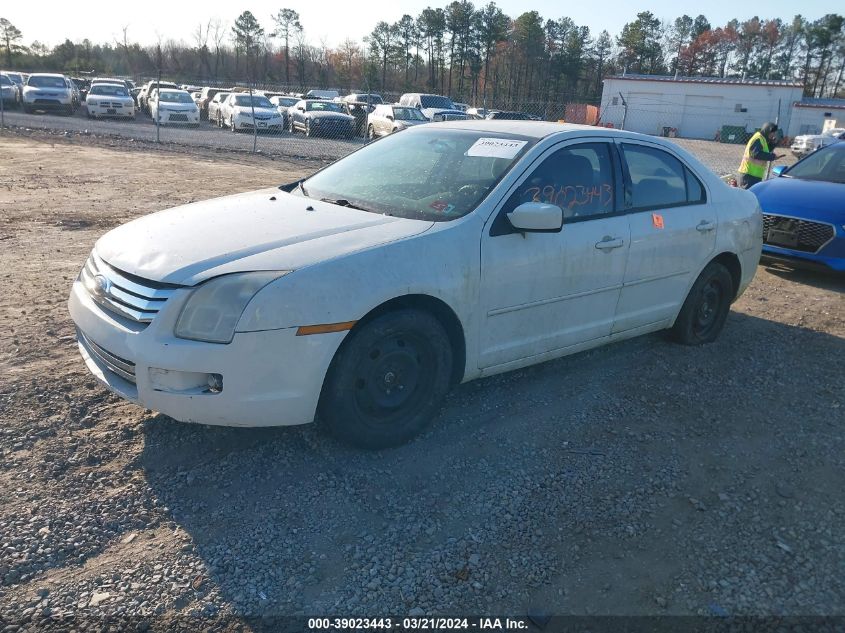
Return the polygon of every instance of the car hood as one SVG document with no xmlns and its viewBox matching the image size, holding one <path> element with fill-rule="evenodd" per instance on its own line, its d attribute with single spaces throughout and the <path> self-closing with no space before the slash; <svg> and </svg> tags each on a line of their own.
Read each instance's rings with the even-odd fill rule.
<svg viewBox="0 0 845 633">
<path fill-rule="evenodd" d="M 183 285 L 192 285 L 221 274 L 262 270 L 293 270 L 374 246 L 419 234 L 430 228 L 434 223 L 393 217 L 351 209 L 285 193 L 275 187 L 176 207 L 140 218 L 110 231 L 97 242 L 95 249 L 99 256 L 117 269 L 150 280 Z"/>
<path fill-rule="evenodd" d="M 337 112 L 319 111 L 307 111 L 306 115 L 312 118 L 319 119 L 327 119 L 334 118 L 344 120 L 354 120 L 353 116 L 342 113 Z"/>
<path fill-rule="evenodd" d="M 756 195 L 764 213 L 787 215 L 837 224 L 845 224 L 845 185 L 827 182 L 802 180 L 788 177 L 780 177 L 767 180 L 754 186 L 750 190 Z"/>
</svg>

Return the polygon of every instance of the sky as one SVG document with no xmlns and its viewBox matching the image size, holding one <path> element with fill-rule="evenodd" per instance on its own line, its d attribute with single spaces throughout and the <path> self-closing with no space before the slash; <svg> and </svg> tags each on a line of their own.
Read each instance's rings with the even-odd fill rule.
<svg viewBox="0 0 845 633">
<path fill-rule="evenodd" d="M 23 32 L 23 43 L 29 46 L 34 40 L 52 46 L 68 39 L 76 41 L 87 37 L 93 42 L 113 41 L 122 37 L 122 28 L 128 26 L 128 39 L 146 45 L 170 39 L 190 41 L 198 25 L 216 17 L 230 25 L 241 11 L 250 10 L 268 31 L 274 27 L 270 17 L 284 7 L 298 11 L 308 40 L 314 45 L 324 41 L 331 47 L 349 37 L 359 42 L 379 20 L 396 22 L 405 12 L 415 17 L 427 6 L 445 7 L 449 0 L 395 0 L 384 2 L 376 0 L 263 0 L 214 1 L 132 0 L 108 7 L 109 3 L 95 2 L 86 9 L 84 3 L 52 0 L 5 2 L 0 7 L 0 16 L 8 19 Z M 588 26 L 594 35 L 606 29 L 614 36 L 641 11 L 649 10 L 659 18 L 670 21 L 684 13 L 692 15 L 702 12 L 714 26 L 722 25 L 732 18 L 747 19 L 756 14 L 763 18 L 780 17 L 786 21 L 799 12 L 810 20 L 834 11 L 830 0 L 768 0 L 764 3 L 744 3 L 716 0 L 698 5 L 701 9 L 693 10 L 689 4 L 671 0 L 646 0 L 636 3 L 613 0 L 565 3 L 558 0 L 497 0 L 497 5 L 509 16 L 514 17 L 528 10 L 536 10 L 545 18 L 570 17 L 576 24 Z M 475 0 L 476 7 L 485 4 L 488 0 Z"/>
</svg>

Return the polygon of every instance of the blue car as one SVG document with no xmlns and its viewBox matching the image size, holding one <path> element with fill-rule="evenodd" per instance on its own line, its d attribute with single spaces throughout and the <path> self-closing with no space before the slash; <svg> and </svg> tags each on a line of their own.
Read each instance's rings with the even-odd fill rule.
<svg viewBox="0 0 845 633">
<path fill-rule="evenodd" d="M 757 197 L 763 213 L 763 258 L 784 262 L 798 266 L 821 267 L 830 271 L 845 272 L 845 141 L 818 150 L 791 166 L 774 168 L 775 177 L 753 186 L 751 190 Z"/>
</svg>

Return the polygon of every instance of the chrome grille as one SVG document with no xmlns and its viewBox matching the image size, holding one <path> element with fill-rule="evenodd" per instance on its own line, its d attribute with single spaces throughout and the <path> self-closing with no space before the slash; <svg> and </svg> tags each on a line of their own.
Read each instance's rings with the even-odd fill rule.
<svg viewBox="0 0 845 633">
<path fill-rule="evenodd" d="M 109 265 L 93 252 L 88 259 L 80 275 L 80 280 L 84 285 L 92 299 L 101 307 L 128 319 L 141 323 L 150 323 L 178 286 L 143 279 L 123 272 Z"/>
<path fill-rule="evenodd" d="M 90 355 L 112 372 L 132 384 L 136 384 L 135 363 L 115 355 L 95 343 L 77 328 L 77 338 L 83 345 Z"/>
<path fill-rule="evenodd" d="M 786 216 L 767 214 L 763 214 L 763 237 L 764 243 L 784 248 L 811 253 L 817 253 L 834 237 L 835 231 L 833 225 Z"/>
</svg>

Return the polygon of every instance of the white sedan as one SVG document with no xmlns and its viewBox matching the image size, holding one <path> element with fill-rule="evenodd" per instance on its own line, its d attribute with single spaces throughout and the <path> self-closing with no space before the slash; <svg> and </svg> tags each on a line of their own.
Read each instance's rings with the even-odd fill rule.
<svg viewBox="0 0 845 633">
<path fill-rule="evenodd" d="M 154 90 L 147 101 L 153 121 L 157 121 L 160 125 L 181 124 L 199 126 L 200 120 L 200 114 L 199 109 L 188 92 L 184 90 L 168 89 L 163 89 L 159 91 Z"/>
<path fill-rule="evenodd" d="M 219 127 L 227 127 L 233 132 L 244 130 L 269 131 L 280 133 L 283 129 L 283 118 L 276 106 L 273 105 L 267 97 L 263 95 L 243 93 L 231 93 L 221 105 L 217 119 Z"/>
<path fill-rule="evenodd" d="M 134 100 L 124 85 L 101 83 L 97 83 L 90 87 L 85 100 L 86 113 L 89 118 L 102 118 L 106 117 L 125 118 L 135 119 L 135 105 Z"/>
<path fill-rule="evenodd" d="M 97 242 L 70 294 L 69 306 L 84 361 L 98 380 L 122 397 L 186 422 L 250 426 L 303 424 L 319 417 L 339 437 L 366 448 L 397 445 L 419 433 L 436 413 L 447 390 L 456 383 L 519 368 L 667 327 L 682 344 L 703 344 L 717 339 L 733 302 L 752 281 L 762 250 L 762 217 L 753 193 L 725 185 L 687 151 L 663 139 L 600 128 L 521 121 L 463 121 L 420 126 L 377 140 L 298 183 L 181 206 L 136 220 L 109 232 Z"/>
</svg>

